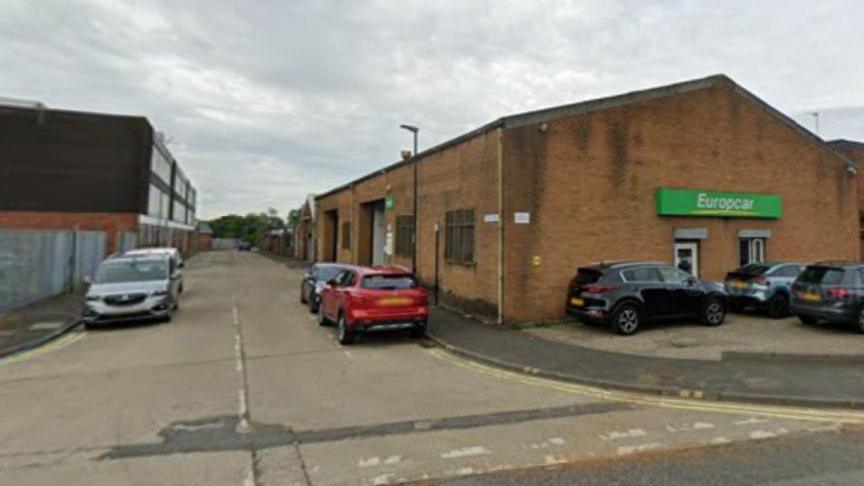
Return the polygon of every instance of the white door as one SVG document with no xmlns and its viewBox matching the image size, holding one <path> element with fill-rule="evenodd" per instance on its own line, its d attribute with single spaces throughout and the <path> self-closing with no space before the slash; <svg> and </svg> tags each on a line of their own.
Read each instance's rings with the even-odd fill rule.
<svg viewBox="0 0 864 486">
<path fill-rule="evenodd" d="M 674 263 L 675 267 L 685 271 L 698 278 L 699 272 L 698 243 L 694 242 L 675 242 L 674 247 Z"/>
<path fill-rule="evenodd" d="M 384 265 L 385 261 L 385 236 L 386 230 L 385 207 L 383 202 L 379 205 L 376 205 L 373 211 L 373 225 L 372 258 L 372 265 Z"/>
</svg>

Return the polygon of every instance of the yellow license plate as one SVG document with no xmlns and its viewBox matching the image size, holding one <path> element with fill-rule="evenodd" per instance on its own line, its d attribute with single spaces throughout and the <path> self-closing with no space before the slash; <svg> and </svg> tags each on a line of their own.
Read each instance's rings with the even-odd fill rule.
<svg viewBox="0 0 864 486">
<path fill-rule="evenodd" d="M 576 306 L 583 306 L 584 304 L 584 299 L 574 297 L 570 299 L 570 304 Z"/>
<path fill-rule="evenodd" d="M 817 293 L 806 292 L 804 293 L 799 294 L 799 296 L 802 300 L 812 302 L 817 302 L 821 301 L 821 296 Z"/>
<path fill-rule="evenodd" d="M 402 297 L 391 297 L 387 298 L 383 298 L 379 300 L 379 304 L 383 306 L 395 306 L 406 305 L 411 303 L 411 299 Z"/>
<path fill-rule="evenodd" d="M 737 289 L 742 289 L 747 288 L 748 284 L 747 282 L 741 281 L 732 281 L 730 284 L 731 287 Z"/>
</svg>

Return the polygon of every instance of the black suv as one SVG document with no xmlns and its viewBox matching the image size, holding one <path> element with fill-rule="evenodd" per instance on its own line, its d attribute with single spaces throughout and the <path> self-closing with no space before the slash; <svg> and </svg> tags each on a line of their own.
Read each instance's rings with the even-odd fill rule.
<svg viewBox="0 0 864 486">
<path fill-rule="evenodd" d="M 722 284 L 699 280 L 685 272 L 665 263 L 640 261 L 602 263 L 578 269 L 577 275 L 570 282 L 565 311 L 588 325 L 609 324 L 619 334 L 630 335 L 636 332 L 644 321 L 679 318 L 698 318 L 708 325 L 715 326 L 722 324 L 725 316 L 727 296 Z"/>
<path fill-rule="evenodd" d="M 864 333 L 864 264 L 851 262 L 821 262 L 809 266 L 801 273 L 792 285 L 792 298 L 790 302 L 790 309 L 804 324 L 814 324 L 821 320 L 849 324 L 853 324 L 858 331 Z"/>
</svg>

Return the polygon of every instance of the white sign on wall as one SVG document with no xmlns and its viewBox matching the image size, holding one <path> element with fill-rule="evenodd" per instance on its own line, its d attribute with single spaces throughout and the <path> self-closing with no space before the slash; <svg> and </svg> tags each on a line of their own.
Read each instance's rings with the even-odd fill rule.
<svg viewBox="0 0 864 486">
<path fill-rule="evenodd" d="M 484 214 L 483 219 L 485 223 L 495 223 L 499 222 L 499 215 L 496 213 L 491 213 L 487 214 Z"/>
<path fill-rule="evenodd" d="M 514 213 L 514 222 L 517 224 L 529 224 L 530 222 L 530 213 L 528 212 L 518 212 Z"/>
<path fill-rule="evenodd" d="M 385 240 L 384 253 L 389 256 L 393 256 L 393 236 L 392 225 L 388 223 L 387 230 Z"/>
</svg>

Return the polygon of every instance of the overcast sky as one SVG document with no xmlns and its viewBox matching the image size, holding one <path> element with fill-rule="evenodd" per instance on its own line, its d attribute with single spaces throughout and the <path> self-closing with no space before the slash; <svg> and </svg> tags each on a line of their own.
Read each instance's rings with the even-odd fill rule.
<svg viewBox="0 0 864 486">
<path fill-rule="evenodd" d="M 281 215 L 300 204 L 307 193 L 324 191 L 398 159 L 400 150 L 410 147 L 410 134 L 397 128 L 400 123 L 419 124 L 421 150 L 507 114 L 720 73 L 724 73 L 809 128 L 814 128 L 812 110 L 820 113 L 821 137 L 864 139 L 864 2 L 856 1 L 546 1 L 361 1 L 287 0 L 227 1 L 0 0 L 0 96 L 40 99 L 51 107 L 143 115 L 171 140 L 170 147 L 201 192 L 200 218 L 277 208 Z"/>
</svg>

